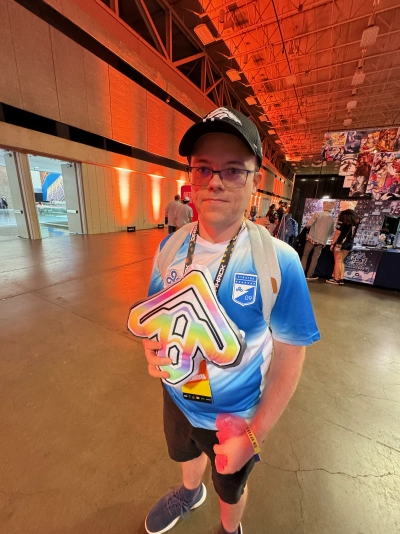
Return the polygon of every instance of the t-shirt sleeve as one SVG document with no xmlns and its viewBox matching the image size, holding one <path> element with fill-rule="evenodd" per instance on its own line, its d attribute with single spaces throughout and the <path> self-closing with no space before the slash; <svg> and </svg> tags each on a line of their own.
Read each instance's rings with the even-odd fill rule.
<svg viewBox="0 0 400 534">
<path fill-rule="evenodd" d="M 308 346 L 320 339 L 320 335 L 315 318 L 308 288 L 304 273 L 297 254 L 292 256 L 283 267 L 280 260 L 281 270 L 281 284 L 277 300 L 271 314 L 271 325 L 272 335 L 275 340 L 291 345 L 304 346 Z"/>
<path fill-rule="evenodd" d="M 164 285 L 158 265 L 158 256 L 163 247 L 167 241 L 173 234 L 170 234 L 161 242 L 155 256 L 153 264 L 152 271 L 149 284 L 148 293 L 148 297 L 153 295 L 164 289 Z"/>
</svg>

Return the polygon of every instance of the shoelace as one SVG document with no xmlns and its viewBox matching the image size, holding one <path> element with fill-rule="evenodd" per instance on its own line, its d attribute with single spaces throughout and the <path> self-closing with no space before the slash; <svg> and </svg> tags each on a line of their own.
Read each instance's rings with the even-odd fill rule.
<svg viewBox="0 0 400 534">
<path fill-rule="evenodd" d="M 182 498 L 178 490 L 174 490 L 168 500 L 166 504 L 168 511 L 171 512 L 175 511 L 176 506 L 180 509 L 180 516 L 184 518 L 188 515 L 190 511 L 190 507 L 186 501 Z"/>
</svg>

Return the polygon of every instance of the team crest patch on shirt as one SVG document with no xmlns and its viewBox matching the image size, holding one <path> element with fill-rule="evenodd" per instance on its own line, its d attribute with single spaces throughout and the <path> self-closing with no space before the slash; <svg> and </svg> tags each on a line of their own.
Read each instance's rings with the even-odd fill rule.
<svg viewBox="0 0 400 534">
<path fill-rule="evenodd" d="M 232 296 L 233 301 L 237 303 L 242 306 L 246 306 L 254 303 L 256 299 L 256 292 L 257 288 L 258 276 L 256 275 L 240 273 L 235 273 L 234 278 L 234 284 Z"/>
</svg>

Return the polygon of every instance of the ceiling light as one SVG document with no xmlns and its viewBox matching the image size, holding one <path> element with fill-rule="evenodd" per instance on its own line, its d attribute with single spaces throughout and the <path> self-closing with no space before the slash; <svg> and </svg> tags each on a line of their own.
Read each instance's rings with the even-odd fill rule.
<svg viewBox="0 0 400 534">
<path fill-rule="evenodd" d="M 296 76 L 297 75 L 293 74 L 286 77 L 285 76 L 285 81 L 287 86 L 294 85 L 295 85 L 297 80 L 296 81 Z"/>
<path fill-rule="evenodd" d="M 223 25 L 223 32 L 228 34 L 233 32 L 234 28 L 234 23 L 232 19 L 228 19 Z"/>
<path fill-rule="evenodd" d="M 344 126 L 348 126 L 352 123 L 352 119 L 350 118 L 346 118 L 343 123 Z"/>
<path fill-rule="evenodd" d="M 352 80 L 351 85 L 359 85 L 363 83 L 365 78 L 365 73 L 362 71 L 356 71 L 354 75 Z"/>
<path fill-rule="evenodd" d="M 229 69 L 231 70 L 226 71 L 226 74 L 232 82 L 238 81 L 242 80 L 238 71 L 234 69 Z"/>
<path fill-rule="evenodd" d="M 210 44 L 210 43 L 214 42 L 214 38 L 211 32 L 207 26 L 206 24 L 201 24 L 195 27 L 194 26 L 194 31 L 203 44 L 204 45 Z"/>
<path fill-rule="evenodd" d="M 355 108 L 357 104 L 357 101 L 356 100 L 352 100 L 347 103 L 347 109 L 350 110 Z"/>
<path fill-rule="evenodd" d="M 364 62 L 365 62 L 363 58 L 362 58 L 358 61 L 357 65 L 357 69 L 362 69 L 364 66 Z"/>
<path fill-rule="evenodd" d="M 250 97 L 246 97 L 246 99 L 245 99 L 247 103 L 247 104 L 252 105 L 257 105 L 257 102 L 253 96 L 248 96 Z"/>
<path fill-rule="evenodd" d="M 372 45 L 376 42 L 379 31 L 379 26 L 375 25 L 367 28 L 363 31 L 362 38 L 360 44 L 360 48 L 365 48 Z"/>
<path fill-rule="evenodd" d="M 263 115 L 262 114 L 259 118 L 260 121 L 263 122 L 268 122 L 268 120 L 267 116 Z"/>
<path fill-rule="evenodd" d="M 269 131 L 268 129 L 268 134 L 272 135 L 276 135 L 276 131 L 274 129 L 270 129 Z"/>
</svg>

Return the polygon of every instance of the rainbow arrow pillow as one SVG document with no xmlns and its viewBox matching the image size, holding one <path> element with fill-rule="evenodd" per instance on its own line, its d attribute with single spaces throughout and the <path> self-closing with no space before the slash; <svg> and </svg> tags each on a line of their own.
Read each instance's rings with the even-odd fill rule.
<svg viewBox="0 0 400 534">
<path fill-rule="evenodd" d="M 161 342 L 163 346 L 158 356 L 171 358 L 173 363 L 159 368 L 170 373 L 170 377 L 162 380 L 166 383 L 179 388 L 198 373 L 200 363 L 203 359 L 221 368 L 237 366 L 241 360 L 247 344 L 238 328 L 229 318 L 217 299 L 210 274 L 206 266 L 192 265 L 185 275 L 178 281 L 154 295 L 133 305 L 128 316 L 128 330 L 137 336 Z"/>
</svg>

